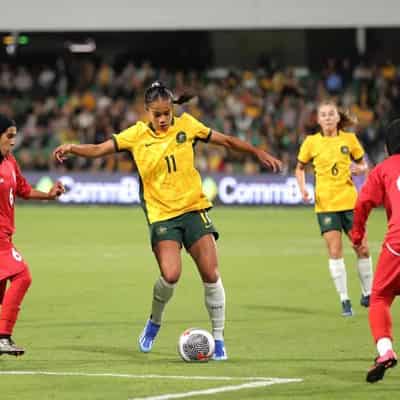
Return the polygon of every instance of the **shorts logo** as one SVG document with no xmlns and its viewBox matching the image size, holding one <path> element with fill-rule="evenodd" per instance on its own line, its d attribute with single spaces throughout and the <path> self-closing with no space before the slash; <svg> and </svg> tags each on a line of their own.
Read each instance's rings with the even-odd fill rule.
<svg viewBox="0 0 400 400">
<path fill-rule="evenodd" d="M 22 257 L 13 247 L 12 250 L 12 254 L 14 259 L 19 262 L 22 261 Z"/>
<path fill-rule="evenodd" d="M 176 138 L 176 142 L 180 144 L 184 143 L 185 141 L 186 143 L 187 137 L 187 136 L 185 132 L 183 131 L 181 131 L 177 133 Z"/>
<path fill-rule="evenodd" d="M 168 229 L 168 228 L 164 226 L 160 226 L 157 230 L 158 234 L 162 235 L 166 233 Z"/>
<path fill-rule="evenodd" d="M 341 146 L 340 150 L 341 152 L 341 153 L 345 154 L 349 154 L 349 147 L 347 146 Z"/>
<path fill-rule="evenodd" d="M 332 218 L 328 216 L 326 217 L 324 217 L 323 222 L 324 225 L 330 225 L 332 222 Z"/>
</svg>

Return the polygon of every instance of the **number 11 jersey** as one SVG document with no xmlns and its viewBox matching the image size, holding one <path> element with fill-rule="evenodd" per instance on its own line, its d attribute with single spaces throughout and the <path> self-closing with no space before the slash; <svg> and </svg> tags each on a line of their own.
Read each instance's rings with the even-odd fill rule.
<svg viewBox="0 0 400 400">
<path fill-rule="evenodd" d="M 185 113 L 178 117 L 174 117 L 171 125 L 166 132 L 155 132 L 151 125 L 140 121 L 131 127 L 113 136 L 114 143 L 118 151 L 129 151 L 135 160 L 140 178 L 140 195 L 143 207 L 149 223 L 170 219 L 188 212 L 210 208 L 212 204 L 203 193 L 201 177 L 194 164 L 194 146 L 198 140 L 208 141 L 211 135 L 211 130 L 189 114 Z"/>
</svg>

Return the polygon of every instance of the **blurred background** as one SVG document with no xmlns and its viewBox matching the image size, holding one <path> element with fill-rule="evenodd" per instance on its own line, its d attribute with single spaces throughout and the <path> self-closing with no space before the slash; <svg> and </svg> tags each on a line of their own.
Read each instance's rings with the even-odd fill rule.
<svg viewBox="0 0 400 400">
<path fill-rule="evenodd" d="M 399 53 L 396 46 L 400 41 L 400 3 L 395 0 L 386 0 L 383 6 L 375 1 L 350 0 L 345 3 L 309 0 L 300 6 L 295 1 L 285 0 L 279 2 L 250 0 L 243 4 L 225 0 L 219 1 L 203 0 L 201 4 L 174 0 L 167 3 L 156 0 L 150 4 L 121 0 L 105 5 L 89 0 L 79 2 L 74 0 L 62 5 L 45 0 L 27 5 L 20 9 L 9 8 L 0 16 L 1 38 L 0 61 L 0 111 L 16 120 L 19 132 L 15 154 L 23 170 L 36 182 L 47 185 L 56 177 L 65 177 L 72 189 L 80 181 L 79 194 L 89 183 L 116 183 L 112 196 L 99 188 L 82 196 L 105 203 L 125 203 L 114 198 L 121 189 L 123 176 L 133 177 L 128 186 L 136 191 L 135 165 L 128 154 L 123 153 L 100 160 L 71 159 L 63 165 L 58 165 L 50 158 L 53 147 L 66 142 L 99 143 L 144 118 L 143 91 L 153 80 L 162 80 L 177 96 L 184 91 L 195 92 L 198 97 L 176 112 L 188 111 L 210 127 L 242 138 L 282 159 L 285 166 L 279 178 L 272 178 L 251 158 L 208 145 L 196 149 L 196 165 L 206 179 L 207 193 L 220 202 L 222 190 L 229 197 L 242 183 L 242 194 L 230 199 L 232 205 L 240 200 L 246 204 L 299 204 L 300 198 L 292 178 L 298 149 L 305 135 L 317 131 L 316 106 L 321 99 L 331 96 L 360 121 L 355 130 L 373 165 L 384 157 L 382 129 L 388 121 L 400 115 Z M 220 180 L 228 175 L 230 182 Z"/>
</svg>

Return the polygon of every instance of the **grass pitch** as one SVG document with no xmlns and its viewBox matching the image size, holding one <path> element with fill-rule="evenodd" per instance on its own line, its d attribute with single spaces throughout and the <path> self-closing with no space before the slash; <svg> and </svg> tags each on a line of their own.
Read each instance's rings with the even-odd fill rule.
<svg viewBox="0 0 400 400">
<path fill-rule="evenodd" d="M 203 300 L 203 288 L 191 259 L 185 253 L 182 278 L 166 312 L 164 323 L 152 353 L 142 355 L 137 349 L 137 338 L 149 313 L 153 283 L 159 274 L 149 246 L 147 226 L 140 208 L 25 207 L 20 205 L 17 210 L 17 232 L 14 242 L 29 264 L 33 275 L 33 284 L 24 302 L 14 336 L 17 343 L 27 347 L 26 355 L 17 359 L 4 356 L 0 358 L 0 400 L 56 400 L 163 398 L 157 396 L 208 390 L 212 391 L 195 398 L 230 400 L 259 399 L 369 399 L 394 399 L 399 391 L 399 369 L 389 370 L 383 382 L 373 385 L 365 383 L 365 373 L 376 353 L 368 328 L 367 311 L 359 306 L 360 289 L 355 264 L 355 256 L 347 242 L 345 248 L 345 258 L 348 269 L 349 289 L 356 315 L 347 319 L 340 316 L 340 305 L 328 272 L 326 251 L 311 208 L 216 208 L 210 214 L 220 232 L 219 251 L 220 266 L 227 296 L 226 344 L 230 360 L 222 363 L 188 364 L 181 361 L 176 351 L 178 336 L 184 329 L 192 326 L 210 328 Z M 216 388 L 243 385 L 246 377 L 302 378 L 302 382 L 249 388 L 218 393 Z M 375 263 L 386 226 L 385 214 L 379 210 L 370 217 L 369 237 Z M 398 307 L 393 305 L 394 333 L 400 333 Z M 238 378 L 227 381 L 211 379 L 195 380 L 196 376 Z M 11 371 L 30 371 L 33 375 L 7 375 Z M 156 375 L 183 376 L 187 378 L 164 378 Z M 41 375 L 40 372 L 53 372 L 61 375 Z"/>
</svg>

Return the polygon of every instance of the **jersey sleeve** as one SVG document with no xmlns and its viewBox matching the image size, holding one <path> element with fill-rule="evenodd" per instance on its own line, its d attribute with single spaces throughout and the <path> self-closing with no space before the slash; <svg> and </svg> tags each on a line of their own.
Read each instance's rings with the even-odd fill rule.
<svg viewBox="0 0 400 400">
<path fill-rule="evenodd" d="M 354 161 L 359 161 L 363 158 L 365 153 L 364 150 L 357 137 L 353 133 L 353 140 L 351 148 L 351 156 Z"/>
<path fill-rule="evenodd" d="M 312 157 L 311 148 L 311 144 L 310 137 L 306 137 L 301 146 L 297 157 L 298 161 L 302 163 L 302 164 L 306 164 L 311 161 Z"/>
<path fill-rule="evenodd" d="M 384 200 L 384 189 L 383 182 L 380 175 L 380 169 L 377 167 L 371 171 L 362 187 L 358 197 L 354 211 L 354 220 L 350 235 L 352 242 L 356 245 L 360 244 L 365 234 L 365 228 L 368 217 L 372 209 L 382 204 Z"/>
<path fill-rule="evenodd" d="M 189 114 L 185 113 L 184 117 L 190 125 L 192 129 L 194 132 L 194 137 L 202 141 L 208 142 L 210 138 L 212 130 L 201 122 Z"/>
<path fill-rule="evenodd" d="M 29 198 L 30 193 L 32 189 L 31 185 L 29 183 L 26 179 L 22 174 L 18 164 L 16 160 L 13 157 L 12 160 L 15 168 L 16 180 L 16 194 L 18 197 L 26 199 Z"/>
<path fill-rule="evenodd" d="M 112 136 L 116 150 L 121 151 L 128 150 L 133 151 L 138 136 L 142 129 L 141 125 L 142 124 L 138 123 L 126 129 L 119 133 Z"/>
</svg>

